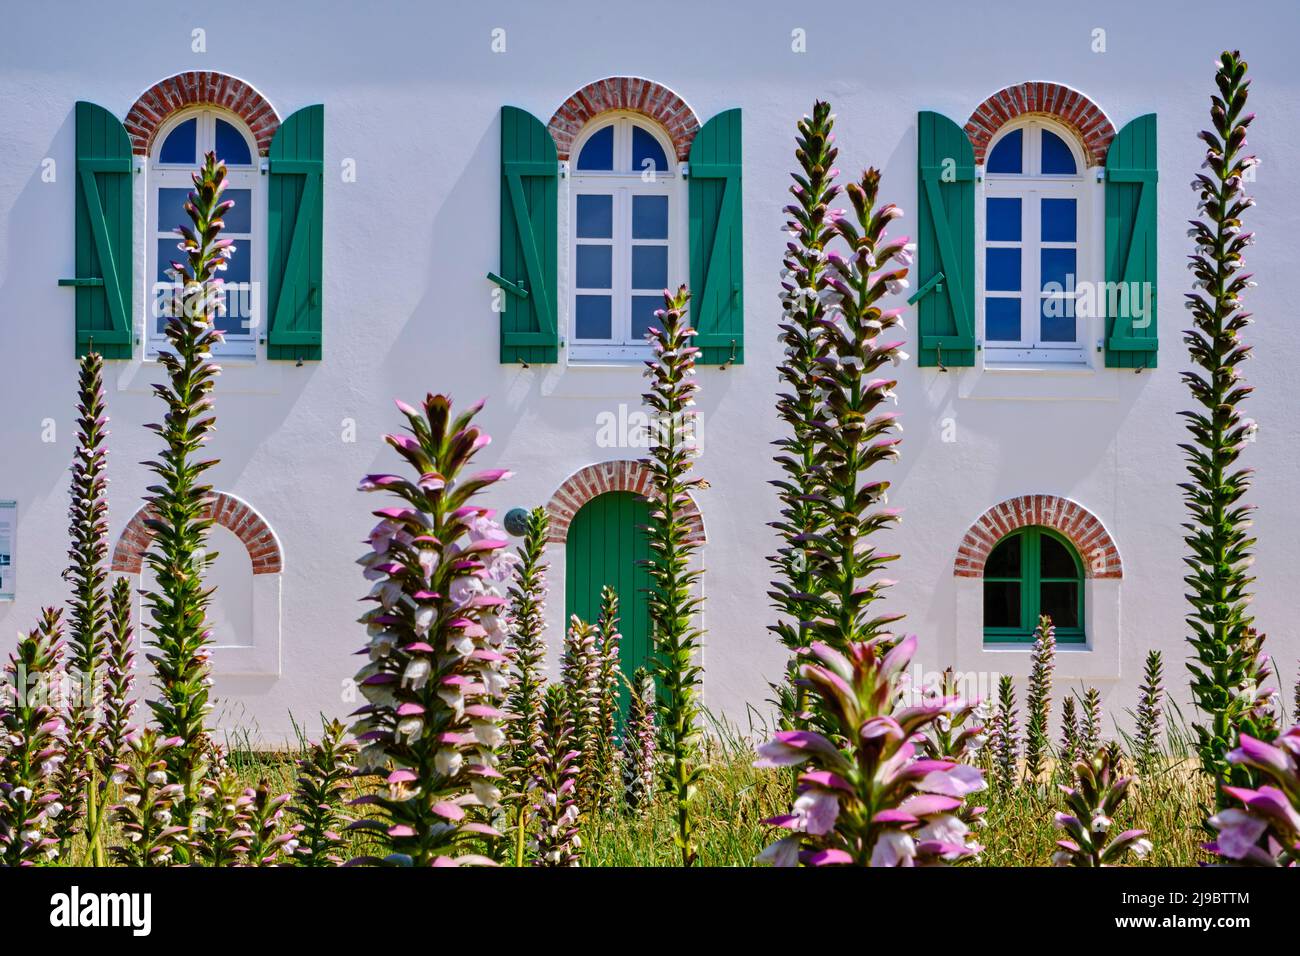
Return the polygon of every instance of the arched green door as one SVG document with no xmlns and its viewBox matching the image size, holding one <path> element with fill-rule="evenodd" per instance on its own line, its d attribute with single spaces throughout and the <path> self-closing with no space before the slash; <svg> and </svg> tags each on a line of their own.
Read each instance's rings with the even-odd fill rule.
<svg viewBox="0 0 1300 956">
<path fill-rule="evenodd" d="M 602 494 L 587 502 L 575 515 L 569 527 L 566 546 L 566 619 L 575 614 L 585 621 L 594 623 L 599 616 L 601 588 L 607 584 L 617 591 L 620 604 L 621 664 L 624 673 L 629 679 L 637 667 L 647 664 L 651 653 L 651 642 L 647 592 L 652 584 L 648 572 L 639 562 L 650 558 L 650 549 L 643 529 L 649 522 L 649 504 L 632 492 L 616 491 Z M 620 690 L 620 704 L 625 714 L 627 705 L 627 689 Z"/>
</svg>

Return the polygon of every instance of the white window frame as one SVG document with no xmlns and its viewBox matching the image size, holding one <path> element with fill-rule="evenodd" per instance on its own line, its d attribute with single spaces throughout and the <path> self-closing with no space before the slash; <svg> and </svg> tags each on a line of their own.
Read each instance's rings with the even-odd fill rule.
<svg viewBox="0 0 1300 956">
<path fill-rule="evenodd" d="M 256 142 L 240 117 L 222 109 L 207 106 L 179 111 L 168 119 L 156 136 L 149 158 L 145 242 L 147 289 L 145 320 L 145 356 L 152 360 L 169 347 L 165 337 L 157 328 L 157 304 L 165 294 L 166 284 L 158 280 L 158 241 L 170 239 L 180 241 L 170 227 L 164 228 L 158 223 L 159 191 L 165 188 L 193 188 L 192 176 L 205 154 L 215 146 L 216 119 L 220 118 L 239 132 L 248 143 L 251 165 L 227 166 L 227 190 L 249 190 L 251 198 L 250 232 L 223 231 L 221 237 L 235 240 L 235 256 L 251 256 L 249 267 L 250 287 L 239 299 L 249 310 L 247 333 L 227 333 L 224 342 L 214 348 L 212 354 L 226 360 L 235 359 L 256 360 L 265 341 L 264 291 L 266 260 L 266 192 L 262 184 L 261 164 Z M 196 119 L 196 164 L 163 164 L 159 158 L 166 139 L 175 128 L 190 119 Z"/>
<path fill-rule="evenodd" d="M 646 117 L 627 111 L 613 111 L 599 115 L 577 138 L 570 153 L 572 158 L 568 204 L 569 238 L 566 257 L 569 288 L 563 297 L 568 311 L 566 342 L 569 362 L 576 364 L 637 364 L 650 354 L 649 343 L 631 335 L 631 308 L 633 295 L 661 295 L 662 289 L 632 289 L 631 266 L 632 246 L 668 246 L 668 288 L 684 283 L 687 270 L 684 211 L 686 206 L 685 181 L 672 143 L 662 128 Z M 577 295 L 601 290 L 580 290 L 577 285 L 576 251 L 578 245 L 612 245 L 612 309 L 611 338 L 607 340 L 578 339 L 576 332 Z M 631 215 L 633 196 L 660 195 L 668 198 L 668 240 L 631 239 Z M 577 204 L 579 195 L 613 195 L 613 241 L 577 238 Z M 614 127 L 613 172 L 577 171 L 577 162 L 583 148 L 594 134 L 610 125 Z M 635 125 L 652 135 L 663 149 L 669 168 L 665 171 L 655 171 L 648 176 L 632 169 L 632 130 Z"/>
<path fill-rule="evenodd" d="M 1023 173 L 1017 174 L 983 173 L 977 211 L 977 299 L 985 364 L 992 366 L 1089 366 L 1088 343 L 1093 336 L 1095 318 L 1080 309 L 1081 289 L 1085 283 L 1100 283 L 1103 242 L 1099 233 L 1104 220 L 1104 189 L 1091 175 L 1076 135 L 1064 126 L 1041 117 L 1005 125 L 984 154 L 990 158 L 998 143 L 1011 132 L 1022 129 L 1024 137 Z M 1075 338 L 1073 342 L 1044 342 L 1041 337 L 1041 249 L 1074 248 L 1077 253 L 1074 291 L 1056 297 L 1075 300 Z M 1047 197 L 1076 199 L 1076 240 L 1072 242 L 1041 241 L 1041 200 Z M 991 248 L 1017 248 L 1021 249 L 1021 288 L 1018 293 L 986 290 L 986 251 Z M 1021 298 L 1021 340 L 990 342 L 987 333 L 986 298 Z M 1020 198 L 1022 203 L 1021 241 L 987 240 L 987 203 L 990 198 Z M 1076 175 L 1041 173 L 1041 131 L 1049 130 L 1062 140 L 1075 158 Z"/>
</svg>

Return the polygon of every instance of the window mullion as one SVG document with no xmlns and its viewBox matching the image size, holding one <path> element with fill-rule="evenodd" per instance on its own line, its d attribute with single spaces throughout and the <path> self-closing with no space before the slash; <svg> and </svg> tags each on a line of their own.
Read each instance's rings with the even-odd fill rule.
<svg viewBox="0 0 1300 956">
<path fill-rule="evenodd" d="M 616 323 L 611 329 L 613 341 L 622 347 L 630 342 L 630 290 L 631 228 L 631 201 L 630 190 L 625 186 L 620 186 L 617 191 L 617 221 L 612 253 L 615 260 L 613 277 L 615 288 L 613 307 L 618 310 Z"/>
<path fill-rule="evenodd" d="M 1022 567 L 1025 583 L 1022 594 L 1022 627 L 1032 632 L 1038 620 L 1041 607 L 1040 551 L 1038 531 L 1031 528 L 1023 532 Z"/>
</svg>

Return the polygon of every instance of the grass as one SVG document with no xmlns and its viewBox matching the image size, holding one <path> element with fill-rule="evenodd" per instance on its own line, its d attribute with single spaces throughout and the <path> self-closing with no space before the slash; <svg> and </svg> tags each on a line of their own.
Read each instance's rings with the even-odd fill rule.
<svg viewBox="0 0 1300 956">
<path fill-rule="evenodd" d="M 761 821 L 789 811 L 791 775 L 752 768 L 754 739 L 762 739 L 763 732 L 740 733 L 736 727 L 715 720 L 708 741 L 708 769 L 697 800 L 697 835 L 701 866 L 750 866 L 755 856 L 778 834 Z M 1200 846 L 1207 838 L 1200 824 L 1212 803 L 1213 789 L 1185 748 L 1185 738 L 1171 727 L 1169 751 L 1160 768 L 1136 785 L 1115 820 L 1116 831 L 1134 827 L 1147 829 L 1155 849 L 1139 866 L 1193 866 L 1211 859 Z M 1049 782 L 1001 793 L 985 791 L 977 802 L 989 806 L 977 838 L 985 849 L 974 866 L 1049 866 L 1058 836 L 1052 817 L 1060 807 L 1059 791 Z M 677 825 L 667 799 L 660 796 L 643 816 L 610 812 L 583 822 L 583 865 L 609 867 L 676 866 L 679 856 L 673 841 Z M 302 733 L 299 750 L 259 751 L 247 747 L 245 738 L 228 738 L 229 760 L 248 787 L 265 780 L 275 793 L 292 793 L 297 773 L 295 762 L 308 745 Z M 64 865 L 84 864 L 85 848 L 79 837 Z M 346 850 L 347 857 L 374 851 L 357 839 Z M 110 828 L 109 840 L 118 838 L 114 828 Z"/>
</svg>

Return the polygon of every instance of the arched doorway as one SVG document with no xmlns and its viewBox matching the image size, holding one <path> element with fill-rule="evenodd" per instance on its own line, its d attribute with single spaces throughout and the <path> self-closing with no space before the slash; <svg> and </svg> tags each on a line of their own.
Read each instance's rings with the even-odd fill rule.
<svg viewBox="0 0 1300 956">
<path fill-rule="evenodd" d="M 607 585 L 614 588 L 619 597 L 621 642 L 620 662 L 624 675 L 630 678 L 637 668 L 648 664 L 652 650 L 648 600 L 651 579 L 646 568 L 639 563 L 649 558 L 650 550 L 644 530 L 649 521 L 650 503 L 631 491 L 609 491 L 590 498 L 574 515 L 567 531 L 565 591 L 566 623 L 573 614 L 588 622 L 595 622 L 599 616 L 602 588 Z M 628 698 L 627 687 L 620 688 L 620 708 L 626 713 Z"/>
</svg>

